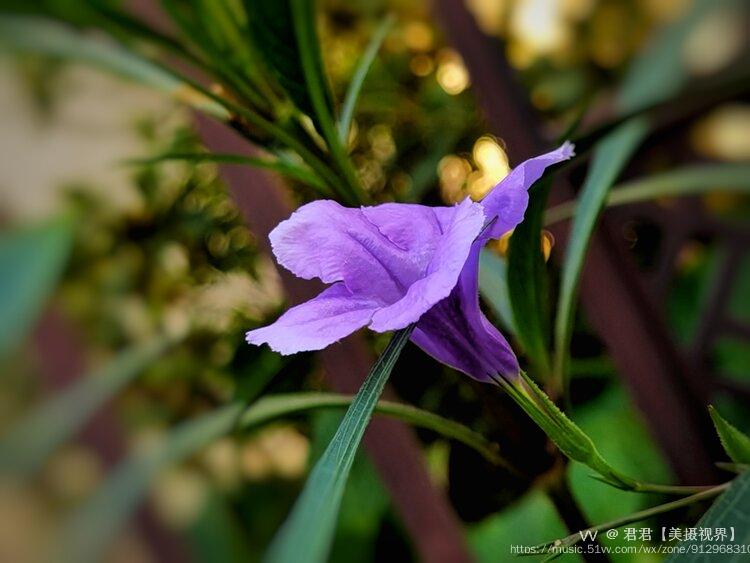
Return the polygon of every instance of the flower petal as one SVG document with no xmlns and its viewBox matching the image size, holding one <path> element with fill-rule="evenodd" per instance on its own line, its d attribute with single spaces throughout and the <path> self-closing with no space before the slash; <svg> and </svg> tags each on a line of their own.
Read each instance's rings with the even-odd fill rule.
<svg viewBox="0 0 750 563">
<path fill-rule="evenodd" d="M 305 351 L 322 349 L 368 324 L 378 306 L 374 301 L 355 297 L 343 283 L 337 283 L 321 292 L 317 297 L 290 309 L 271 325 L 250 331 L 246 335 L 246 342 L 258 345 L 266 343 L 275 351 L 285 355 Z"/>
<path fill-rule="evenodd" d="M 467 199 L 455 207 L 432 208 L 391 204 L 370 208 L 388 216 L 388 221 L 378 221 L 379 226 L 394 243 L 402 245 L 414 254 L 415 250 L 429 252 L 430 258 L 421 277 L 411 284 L 403 297 L 394 303 L 378 310 L 373 316 L 370 328 L 377 332 L 382 332 L 401 329 L 416 321 L 434 305 L 449 295 L 455 286 L 469 254 L 470 249 L 484 222 L 484 215 L 481 206 Z M 414 217 L 400 215 L 407 212 L 406 208 L 418 208 L 434 214 L 439 229 L 439 233 L 429 233 L 430 240 L 426 229 L 415 229 Z"/>
<path fill-rule="evenodd" d="M 481 202 L 484 209 L 487 222 L 495 218 L 495 222 L 482 235 L 482 239 L 498 238 L 512 229 L 522 221 L 528 202 L 528 190 L 542 175 L 547 167 L 568 159 L 574 155 L 574 147 L 572 143 L 566 141 L 558 149 L 525 161 L 513 169 Z"/>
<path fill-rule="evenodd" d="M 493 376 L 500 375 L 509 378 L 517 377 L 519 370 L 518 362 L 509 344 L 498 330 L 486 319 L 479 306 L 478 283 L 479 256 L 483 245 L 483 241 L 477 241 L 472 246 L 471 251 L 456 286 L 447 298 L 441 301 L 421 317 L 410 339 L 426 352 L 438 360 L 482 382 L 491 382 Z"/>
<path fill-rule="evenodd" d="M 279 263 L 299 277 L 306 279 L 319 278 L 325 283 L 344 282 L 353 294 L 379 295 L 385 303 L 397 299 L 404 291 L 398 278 L 393 276 L 393 264 L 398 262 L 401 251 L 383 236 L 374 225 L 365 219 L 360 209 L 346 208 L 331 200 L 318 200 L 301 207 L 288 219 L 280 223 L 269 235 L 273 251 Z"/>
</svg>

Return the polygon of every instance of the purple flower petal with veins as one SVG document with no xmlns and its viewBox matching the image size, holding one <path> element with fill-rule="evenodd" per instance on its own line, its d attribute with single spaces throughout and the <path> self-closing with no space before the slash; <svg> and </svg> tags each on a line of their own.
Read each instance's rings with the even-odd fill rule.
<svg viewBox="0 0 750 563">
<path fill-rule="evenodd" d="M 542 174 L 545 168 L 573 156 L 573 145 L 566 143 L 556 150 L 526 161 L 517 167 L 478 204 L 468 199 L 452 207 L 429 207 L 420 205 L 392 203 L 356 209 L 343 207 L 334 201 L 321 200 L 305 205 L 276 227 L 270 234 L 272 248 L 279 263 L 297 276 L 306 279 L 318 278 L 331 285 L 312 300 L 290 309 L 271 325 L 248 332 L 246 338 L 250 344 L 267 343 L 274 350 L 283 354 L 322 349 L 364 326 L 378 332 L 397 330 L 417 322 L 411 340 L 433 357 L 481 381 L 490 382 L 493 374 L 511 378 L 517 376 L 519 368 L 515 354 L 499 331 L 486 319 L 479 306 L 478 281 L 479 253 L 488 239 L 500 237 L 521 222 L 528 202 L 528 189 Z"/>
</svg>

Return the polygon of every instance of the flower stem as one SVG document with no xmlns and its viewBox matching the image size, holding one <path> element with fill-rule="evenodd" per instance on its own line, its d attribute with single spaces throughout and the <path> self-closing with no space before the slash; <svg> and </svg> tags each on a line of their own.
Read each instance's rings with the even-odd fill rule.
<svg viewBox="0 0 750 563">
<path fill-rule="evenodd" d="M 558 513 L 568 529 L 573 535 L 577 534 L 577 530 L 585 529 L 589 528 L 589 524 L 574 497 L 565 477 L 565 473 L 563 470 L 556 481 L 547 491 Z M 606 562 L 610 561 L 609 557 L 603 553 L 601 549 L 594 549 L 591 553 L 587 553 L 588 550 L 584 549 L 582 555 L 585 561 L 592 562 Z M 587 544 L 599 544 L 595 538 L 582 540 Z"/>
<path fill-rule="evenodd" d="M 591 527 L 585 528 L 564 538 L 549 542 L 536 547 L 539 549 L 547 548 L 553 545 L 557 547 L 567 546 L 571 546 L 580 542 L 585 532 L 598 532 L 620 527 L 632 523 L 637 522 L 656 515 L 664 513 L 708 499 L 717 496 L 728 488 L 731 482 L 727 482 L 687 497 L 653 507 L 604 523 Z"/>
</svg>

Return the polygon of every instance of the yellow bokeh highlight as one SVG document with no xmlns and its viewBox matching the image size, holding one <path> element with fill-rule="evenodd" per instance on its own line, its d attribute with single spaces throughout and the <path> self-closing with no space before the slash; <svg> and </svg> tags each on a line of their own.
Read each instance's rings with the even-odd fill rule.
<svg viewBox="0 0 750 563">
<path fill-rule="evenodd" d="M 722 9 L 710 14 L 704 18 L 689 35 L 683 46 L 682 58 L 689 72 L 695 75 L 709 75 L 722 69 L 738 56 L 746 42 L 745 24 L 743 18 L 732 9 Z"/>
<path fill-rule="evenodd" d="M 471 166 L 467 160 L 455 155 L 449 155 L 442 158 L 438 164 L 438 174 L 441 190 L 441 196 L 446 202 L 453 203 L 460 201 L 464 197 L 463 188 L 468 176 L 471 172 Z"/>
<path fill-rule="evenodd" d="M 442 49 L 438 56 L 437 81 L 443 90 L 450 95 L 456 95 L 461 93 L 469 86 L 470 80 L 469 74 L 460 56 L 454 51 L 450 49 Z"/>
<path fill-rule="evenodd" d="M 432 28 L 426 23 L 421 21 L 412 21 L 405 25 L 403 32 L 404 43 L 410 50 L 420 52 L 426 52 L 432 50 L 434 43 L 434 36 Z"/>
<path fill-rule="evenodd" d="M 417 54 L 410 61 L 410 71 L 417 76 L 423 77 L 429 75 L 434 69 L 434 61 L 430 56 L 423 54 Z"/>
<path fill-rule="evenodd" d="M 570 30 L 563 16 L 559 0 L 520 0 L 513 11 L 510 20 L 510 30 L 514 38 L 521 42 L 527 49 L 538 55 L 548 54 L 564 48 L 570 43 Z"/>
<path fill-rule="evenodd" d="M 472 156 L 478 170 L 470 175 L 467 181 L 469 195 L 475 200 L 480 200 L 500 181 L 509 173 L 510 167 L 507 155 L 502 146 L 492 136 L 482 136 L 473 145 Z"/>
<path fill-rule="evenodd" d="M 695 149 L 700 153 L 706 156 L 722 160 L 740 162 L 750 160 L 750 117 L 750 104 L 727 104 L 715 110 L 696 125 L 691 133 L 691 142 Z"/>
<path fill-rule="evenodd" d="M 466 0 L 466 7 L 473 15 L 479 28 L 486 34 L 491 35 L 496 35 L 501 33 L 504 29 L 504 25 L 509 4 L 508 0 Z"/>
</svg>

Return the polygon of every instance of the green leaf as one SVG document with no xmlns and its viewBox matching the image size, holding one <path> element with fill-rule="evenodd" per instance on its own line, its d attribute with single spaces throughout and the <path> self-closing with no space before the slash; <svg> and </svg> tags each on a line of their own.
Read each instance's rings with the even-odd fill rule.
<svg viewBox="0 0 750 563">
<path fill-rule="evenodd" d="M 4 15 L 0 19 L 0 45 L 15 52 L 37 54 L 90 64 L 99 68 L 166 93 L 187 104 L 223 120 L 228 119 L 229 115 L 225 109 L 196 90 L 173 73 L 115 43 L 99 38 L 89 37 L 67 25 L 44 18 Z"/>
<path fill-rule="evenodd" d="M 274 563 L 306 561 L 310 563 L 323 562 L 328 555 L 333 537 L 345 485 L 359 445 L 376 404 L 399 354 L 408 340 L 414 325 L 396 332 L 389 345 L 374 365 L 347 412 L 340 426 L 325 452 L 312 471 L 305 486 L 290 515 L 274 539 L 266 555 L 266 560 Z"/>
<path fill-rule="evenodd" d="M 339 521 L 329 559 L 329 563 L 371 563 L 380 528 L 390 503 L 390 498 L 375 468 L 364 450 L 359 450 L 356 455 L 342 500 Z M 338 411 L 325 411 L 315 414 L 312 418 L 312 428 L 310 466 L 322 455 L 341 422 L 344 412 Z"/>
<path fill-rule="evenodd" d="M 603 457 L 622 471 L 653 482 L 665 482 L 672 478 L 668 466 L 645 426 L 638 412 L 631 404 L 626 392 L 618 387 L 607 391 L 596 399 L 575 409 L 573 414 L 575 422 L 597 445 Z M 623 515 L 643 509 L 652 500 L 649 495 L 635 495 L 630 492 L 617 489 L 592 479 L 590 468 L 580 464 L 568 464 L 568 477 L 574 495 L 589 521 L 596 522 L 612 520 Z"/>
<path fill-rule="evenodd" d="M 363 203 L 366 198 L 361 190 L 360 182 L 353 165 L 339 138 L 334 119 L 333 99 L 324 70 L 316 28 L 315 2 L 308 0 L 261 0 L 252 2 L 244 0 L 250 29 L 259 52 L 283 88 L 301 111 L 308 114 L 326 142 L 332 159 L 340 176 L 332 185 L 338 185 L 341 198 L 347 203 L 353 205 Z"/>
<path fill-rule="evenodd" d="M 153 479 L 171 465 L 180 463 L 202 448 L 236 428 L 239 415 L 245 411 L 246 427 L 274 420 L 279 414 L 273 410 L 265 411 L 276 416 L 253 418 L 250 414 L 256 406 L 244 407 L 259 395 L 274 376 L 284 366 L 276 353 L 260 353 L 251 366 L 252 381 L 240 381 L 236 400 L 225 406 L 187 422 L 182 423 L 168 434 L 160 445 L 146 453 L 135 454 L 119 465 L 94 495 L 75 511 L 59 539 L 60 552 L 64 554 L 63 561 L 73 563 L 95 561 L 125 524 L 135 508 L 139 505 Z"/>
<path fill-rule="evenodd" d="M 347 186 L 347 195 L 353 203 L 363 203 L 367 197 L 362 193 L 359 177 L 339 137 L 335 124 L 332 97 L 324 71 L 316 27 L 315 1 L 310 0 L 290 0 L 292 20 L 299 50 L 298 55 L 300 59 L 308 93 L 320 131 L 327 144 L 333 161 Z"/>
<path fill-rule="evenodd" d="M 395 17 L 389 13 L 384 19 L 377 28 L 356 66 L 349 87 L 345 96 L 338 125 L 339 136 L 342 144 L 346 145 L 347 140 L 356 103 L 363 84 L 369 70 L 382 44 L 395 22 Z"/>
<path fill-rule="evenodd" d="M 750 193 L 750 165 L 742 163 L 712 164 L 691 166 L 651 175 L 647 177 L 629 181 L 614 187 L 609 193 L 606 200 L 606 208 L 660 198 L 695 195 L 710 193 Z M 576 212 L 578 204 L 573 200 L 558 205 L 547 210 L 545 214 L 545 226 L 572 217 Z"/>
<path fill-rule="evenodd" d="M 644 118 L 634 118 L 618 126 L 601 141 L 595 150 L 589 170 L 581 191 L 578 209 L 572 225 L 561 274 L 561 285 L 555 324 L 555 355 L 553 371 L 555 379 L 560 390 L 566 387 L 566 365 L 574 318 L 574 309 L 580 277 L 589 243 L 609 190 L 647 132 L 648 124 Z"/>
<path fill-rule="evenodd" d="M 731 460 L 739 464 L 750 464 L 750 438 L 744 433 L 723 418 L 713 406 L 709 405 L 709 412 L 721 441 L 724 448 Z"/>
<path fill-rule="evenodd" d="M 572 228 L 562 272 L 561 286 L 555 326 L 555 353 L 553 370 L 556 381 L 561 390 L 566 386 L 566 364 L 574 318 L 574 307 L 580 275 L 589 241 L 595 225 L 610 188 L 635 149 L 647 133 L 648 124 L 645 117 L 635 117 L 626 121 L 607 134 L 597 145 L 590 169 L 582 190 Z M 688 78 L 683 61 L 682 48 L 689 34 L 705 14 L 706 10 L 716 4 L 708 0 L 697 0 L 682 20 L 659 35 L 649 48 L 636 59 L 623 82 L 617 103 L 620 114 L 630 113 L 667 99 L 684 85 Z"/>
<path fill-rule="evenodd" d="M 406 404 L 388 401 L 379 401 L 374 409 L 377 414 L 393 417 L 412 425 L 431 430 L 445 437 L 456 440 L 474 449 L 492 463 L 509 468 L 509 463 L 500 456 L 496 445 L 490 442 L 480 434 L 463 425 L 427 411 Z M 324 409 L 339 409 L 349 407 L 353 398 L 337 394 L 301 392 L 303 393 L 288 393 L 270 396 L 260 399 L 240 417 L 238 427 L 246 429 L 294 414 Z"/>
<path fill-rule="evenodd" d="M 73 437 L 90 418 L 97 411 L 150 364 L 161 356 L 174 340 L 167 337 L 160 337 L 125 350 L 113 359 L 104 367 L 94 373 L 83 376 L 63 392 L 41 404 L 20 420 L 17 424 L 0 443 L 0 466 L 4 471 L 26 474 L 36 471 L 47 458 L 62 444 Z"/>
<path fill-rule="evenodd" d="M 29 228 L 21 228 L 5 232 L 0 237 L 0 322 L 0 361 L 4 358 L 24 339 L 55 287 L 69 256 L 72 243 L 72 221 L 67 218 L 60 218 Z"/>
<path fill-rule="evenodd" d="M 740 551 L 750 544 L 750 472 L 746 472 L 734 479 L 730 486 L 714 503 L 708 511 L 695 526 L 712 530 L 719 528 L 725 528 L 729 534 L 734 529 L 734 541 L 709 542 L 697 540 L 685 541 L 679 545 L 685 548 L 685 553 L 677 555 L 671 555 L 666 561 L 683 563 L 708 561 L 711 556 L 704 553 L 706 545 L 717 545 L 734 546 L 739 548 L 736 553 L 723 552 L 715 558 L 725 563 L 743 562 L 747 560 L 747 553 Z"/>
<path fill-rule="evenodd" d="M 314 29 L 315 17 L 311 6 L 308 13 L 312 36 L 311 41 L 303 43 L 303 39 L 297 36 L 293 14 L 293 0 L 244 0 L 250 30 L 257 49 L 266 65 L 283 89 L 299 109 L 314 119 L 319 119 L 312 93 L 308 86 L 308 79 L 315 77 L 316 84 L 314 88 L 316 95 L 321 95 L 322 108 L 329 116 L 333 116 L 333 99 L 327 86 L 319 47 Z M 312 49 L 306 57 L 311 66 L 309 78 L 304 70 L 302 52 L 306 49 Z M 314 5 L 313 1 L 306 1 L 308 5 Z"/>
<path fill-rule="evenodd" d="M 604 458 L 626 474 L 654 482 L 667 482 L 672 478 L 668 467 L 635 408 L 631 404 L 625 391 L 619 388 L 607 390 L 604 394 L 574 410 L 574 420 L 595 442 Z M 570 463 L 567 469 L 567 475 L 574 497 L 589 522 L 605 522 L 645 509 L 658 497 L 624 491 L 592 478 L 590 468 L 578 463 Z M 614 547 L 633 545 L 638 546 L 637 542 L 624 540 L 622 533 L 616 539 L 610 539 L 599 533 L 598 540 L 602 545 Z M 628 561 L 640 563 L 644 560 L 644 554 L 623 554 L 617 557 L 621 563 Z"/>
<path fill-rule="evenodd" d="M 550 499 L 541 490 L 533 489 L 512 505 L 499 512 L 468 528 L 467 539 L 479 563 L 496 563 L 500 561 L 524 560 L 510 553 L 510 545 L 534 545 L 544 538 L 562 536 L 567 533 L 566 529 Z M 561 562 L 581 561 L 580 557 L 572 554 L 561 558 Z"/>
<path fill-rule="evenodd" d="M 548 286 L 546 265 L 541 247 L 541 234 L 543 214 L 552 180 L 548 178 L 534 184 L 530 191 L 530 198 L 523 222 L 516 227 L 510 239 L 508 256 L 507 277 L 508 291 L 515 321 L 516 335 L 540 378 L 548 378 L 550 371 L 550 360 L 548 352 L 549 326 L 549 312 L 546 298 Z"/>
</svg>

